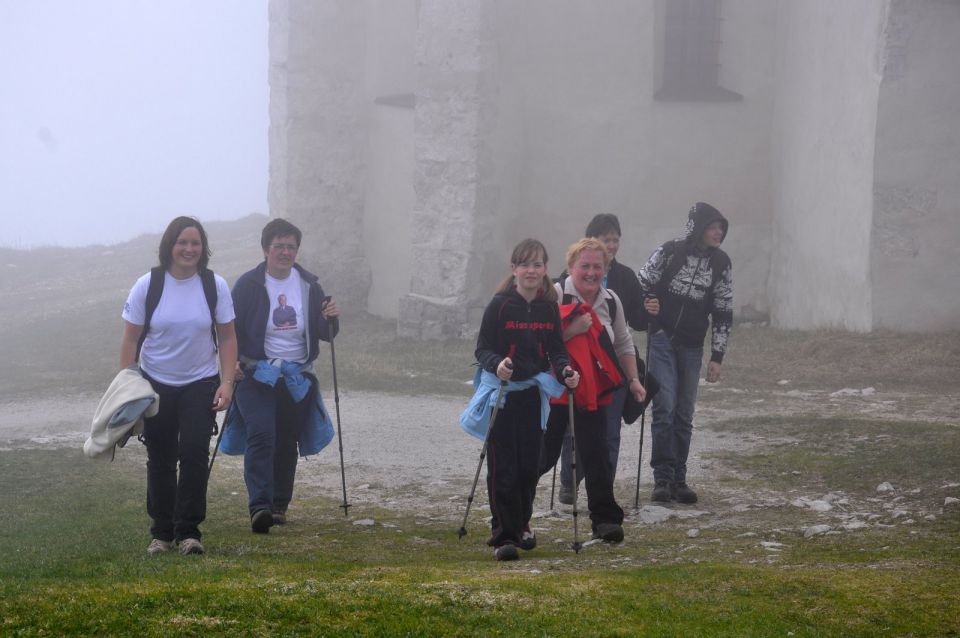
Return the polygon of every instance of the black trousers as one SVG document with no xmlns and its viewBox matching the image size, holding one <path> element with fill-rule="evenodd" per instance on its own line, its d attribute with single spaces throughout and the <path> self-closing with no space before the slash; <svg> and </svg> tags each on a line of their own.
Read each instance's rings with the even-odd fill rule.
<svg viewBox="0 0 960 638">
<path fill-rule="evenodd" d="M 219 384 L 219 377 L 215 376 L 181 386 L 168 386 L 147 377 L 159 397 L 159 411 L 156 416 L 145 419 L 143 436 L 147 449 L 147 511 L 152 520 L 151 533 L 154 538 L 170 542 L 191 538 L 200 539 L 199 524 L 205 519 L 210 439 L 216 427 L 212 401 Z"/>
<path fill-rule="evenodd" d="M 589 511 L 593 530 L 601 523 L 622 524 L 624 516 L 623 510 L 616 502 L 613 490 L 613 474 L 611 470 L 607 440 L 606 410 L 602 407 L 594 412 L 582 411 L 575 408 L 574 421 L 574 431 L 578 460 L 583 466 L 577 468 L 577 475 L 584 477 Z M 569 410 L 567 405 L 552 405 L 546 431 L 543 437 L 543 450 L 541 455 L 539 473 L 543 475 L 554 467 L 560 456 L 564 435 L 569 425 Z"/>
<path fill-rule="evenodd" d="M 519 544 L 523 530 L 531 518 L 539 474 L 538 470 L 542 435 L 540 423 L 540 396 L 537 386 L 525 390 L 508 393 L 504 407 L 499 411 L 488 438 L 487 459 L 487 485 L 490 510 L 492 515 L 491 534 L 488 544 L 497 547 L 506 544 Z"/>
</svg>

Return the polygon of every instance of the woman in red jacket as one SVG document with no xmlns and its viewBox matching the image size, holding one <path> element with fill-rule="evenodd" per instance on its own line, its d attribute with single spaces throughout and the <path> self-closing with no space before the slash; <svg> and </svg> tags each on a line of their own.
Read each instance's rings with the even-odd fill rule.
<svg viewBox="0 0 960 638">
<path fill-rule="evenodd" d="M 609 253 L 598 239 L 586 238 L 575 243 L 567 250 L 567 263 L 569 275 L 563 283 L 554 285 L 561 302 L 562 333 L 572 360 L 571 365 L 582 374 L 581 390 L 574 393 L 575 412 L 574 432 L 588 499 L 593 537 L 612 542 L 623 541 L 623 511 L 617 503 L 613 493 L 613 477 L 606 438 L 606 406 L 617 388 L 625 385 L 638 402 L 642 402 L 646 393 L 638 377 L 633 342 L 625 323 L 625 314 L 619 296 L 601 285 L 610 260 Z M 543 442 L 544 448 L 540 466 L 541 475 L 550 470 L 559 458 L 564 434 L 569 424 L 569 414 L 565 403 L 552 406 Z"/>
</svg>

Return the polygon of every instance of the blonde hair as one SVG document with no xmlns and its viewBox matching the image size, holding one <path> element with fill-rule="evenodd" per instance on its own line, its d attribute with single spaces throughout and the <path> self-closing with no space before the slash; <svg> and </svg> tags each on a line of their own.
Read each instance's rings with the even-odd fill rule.
<svg viewBox="0 0 960 638">
<path fill-rule="evenodd" d="M 545 266 L 548 262 L 548 254 L 543 244 L 539 240 L 527 238 L 517 244 L 513 250 L 511 257 L 511 264 L 515 266 L 541 256 Z M 549 277 L 545 274 L 539 290 L 539 297 L 549 303 L 556 303 L 558 299 L 556 291 Z M 496 290 L 494 294 L 503 294 L 510 291 L 515 285 L 515 279 L 512 273 L 503 280 Z"/>
<path fill-rule="evenodd" d="M 611 257 L 604 244 L 596 238 L 583 238 L 568 247 L 566 255 L 568 272 L 572 270 L 574 265 L 584 251 L 593 250 L 600 251 L 603 257 L 604 265 L 604 270 L 608 269 L 611 262 Z"/>
</svg>

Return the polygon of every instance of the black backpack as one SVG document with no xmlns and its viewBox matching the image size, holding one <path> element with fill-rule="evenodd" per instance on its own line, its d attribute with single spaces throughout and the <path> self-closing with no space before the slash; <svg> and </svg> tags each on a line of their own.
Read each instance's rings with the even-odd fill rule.
<svg viewBox="0 0 960 638">
<path fill-rule="evenodd" d="M 135 360 L 139 360 L 140 352 L 150 327 L 151 319 L 158 305 L 163 292 L 165 277 L 165 269 L 159 266 L 151 268 L 151 275 L 145 305 L 145 319 L 142 331 L 137 346 Z M 211 317 L 211 332 L 216 350 L 217 340 L 215 314 L 218 298 L 214 272 L 208 269 L 201 269 L 200 274 L 203 289 Z"/>
</svg>

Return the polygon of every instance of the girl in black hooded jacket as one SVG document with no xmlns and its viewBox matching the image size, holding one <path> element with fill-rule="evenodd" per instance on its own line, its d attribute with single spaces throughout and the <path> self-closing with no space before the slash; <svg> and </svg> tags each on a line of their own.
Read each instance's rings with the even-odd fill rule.
<svg viewBox="0 0 960 638">
<path fill-rule="evenodd" d="M 496 375 L 503 383 L 526 381 L 543 372 L 552 372 L 573 388 L 580 377 L 568 367 L 569 360 L 561 334 L 556 292 L 546 273 L 547 253 L 541 242 L 526 238 L 514 248 L 511 259 L 511 275 L 502 282 L 483 314 L 475 355 L 482 369 Z M 542 434 L 540 389 L 535 383 L 528 388 L 507 393 L 505 405 L 498 413 L 488 437 L 487 460 L 487 484 L 493 531 L 487 543 L 495 548 L 495 557 L 499 560 L 518 559 L 517 547 L 531 550 L 537 542 L 529 524 L 539 475 L 538 468 Z M 558 376 L 570 370 L 572 376 L 564 378 Z"/>
</svg>

